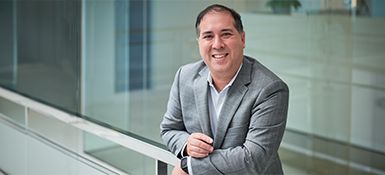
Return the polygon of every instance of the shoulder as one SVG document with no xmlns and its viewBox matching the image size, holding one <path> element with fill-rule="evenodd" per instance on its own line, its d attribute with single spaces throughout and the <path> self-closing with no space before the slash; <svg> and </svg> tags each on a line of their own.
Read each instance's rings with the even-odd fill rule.
<svg viewBox="0 0 385 175">
<path fill-rule="evenodd" d="M 245 56 L 244 61 L 244 63 L 249 64 L 249 73 L 251 86 L 254 86 L 255 88 L 262 89 L 267 86 L 273 84 L 281 84 L 279 85 L 287 88 L 287 87 L 286 83 L 276 74 L 257 60 L 251 57 L 247 56 Z"/>
<path fill-rule="evenodd" d="M 187 72 L 195 72 L 199 73 L 201 70 L 206 68 L 206 66 L 204 62 L 202 61 L 204 60 L 201 60 L 194 63 L 191 63 L 184 65 L 180 67 L 180 71 Z"/>
<path fill-rule="evenodd" d="M 203 75 L 204 73 L 208 71 L 208 69 L 203 60 L 201 60 L 194 63 L 191 63 L 184 65 L 180 67 L 177 74 L 179 75 L 179 77 L 184 79 L 186 80 L 190 79 L 188 80 L 194 79 L 199 76 Z"/>
<path fill-rule="evenodd" d="M 265 66 L 257 60 L 251 57 L 247 56 L 245 56 L 245 61 L 243 62 L 248 62 L 251 66 L 251 72 L 252 80 L 257 80 L 266 82 L 283 81 L 280 77 L 271 70 Z"/>
</svg>

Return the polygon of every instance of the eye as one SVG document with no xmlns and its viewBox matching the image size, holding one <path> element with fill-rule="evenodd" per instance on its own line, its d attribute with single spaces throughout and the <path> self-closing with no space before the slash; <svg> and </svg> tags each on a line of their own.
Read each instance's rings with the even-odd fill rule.
<svg viewBox="0 0 385 175">
<path fill-rule="evenodd" d="M 214 37 L 211 35 L 205 35 L 204 34 L 203 39 L 210 39 Z"/>
<path fill-rule="evenodd" d="M 222 36 L 227 37 L 229 37 L 233 34 L 231 33 L 223 33 Z"/>
</svg>

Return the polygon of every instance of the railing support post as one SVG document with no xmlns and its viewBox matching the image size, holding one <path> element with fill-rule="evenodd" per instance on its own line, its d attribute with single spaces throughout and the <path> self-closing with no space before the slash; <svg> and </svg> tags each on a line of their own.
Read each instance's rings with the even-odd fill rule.
<svg viewBox="0 0 385 175">
<path fill-rule="evenodd" d="M 167 163 L 165 163 L 159 160 L 156 160 L 156 174 L 159 175 L 167 175 Z"/>
</svg>

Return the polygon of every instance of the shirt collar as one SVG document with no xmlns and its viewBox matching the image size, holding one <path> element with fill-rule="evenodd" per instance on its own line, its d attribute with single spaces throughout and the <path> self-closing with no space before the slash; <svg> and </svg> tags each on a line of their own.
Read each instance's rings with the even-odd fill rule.
<svg viewBox="0 0 385 175">
<path fill-rule="evenodd" d="M 236 74 L 235 74 L 231 80 L 225 87 L 226 88 L 229 86 L 231 86 L 235 80 L 238 74 L 242 67 L 243 63 L 241 63 L 241 65 L 238 70 Z M 210 86 L 214 87 L 213 83 L 212 82 L 212 77 L 210 71 L 208 73 L 207 81 L 208 81 Z"/>
</svg>

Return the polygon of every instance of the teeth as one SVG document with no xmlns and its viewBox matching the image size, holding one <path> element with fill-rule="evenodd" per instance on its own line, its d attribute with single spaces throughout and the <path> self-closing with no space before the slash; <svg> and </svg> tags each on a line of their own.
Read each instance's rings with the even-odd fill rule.
<svg viewBox="0 0 385 175">
<path fill-rule="evenodd" d="M 221 58 L 225 56 L 227 54 L 222 54 L 224 55 L 214 55 L 215 58 Z"/>
</svg>

